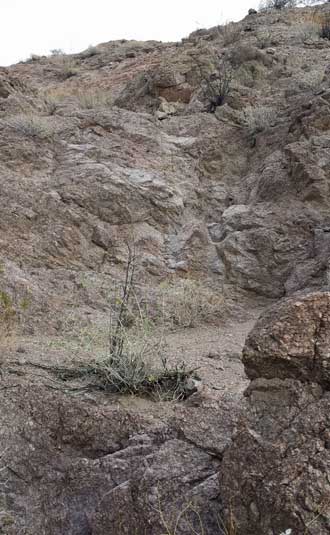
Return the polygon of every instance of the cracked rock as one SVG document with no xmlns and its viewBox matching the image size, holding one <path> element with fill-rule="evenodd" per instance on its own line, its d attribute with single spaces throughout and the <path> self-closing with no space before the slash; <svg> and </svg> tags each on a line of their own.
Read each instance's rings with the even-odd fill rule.
<svg viewBox="0 0 330 535">
<path fill-rule="evenodd" d="M 283 300 L 280 304 L 275 304 L 262 316 L 248 337 L 243 352 L 243 360 L 248 378 L 253 379 L 258 377 L 273 378 L 293 378 L 305 381 L 318 383 L 328 390 L 330 385 L 330 291 L 318 291 L 310 294 L 297 296 Z"/>
</svg>

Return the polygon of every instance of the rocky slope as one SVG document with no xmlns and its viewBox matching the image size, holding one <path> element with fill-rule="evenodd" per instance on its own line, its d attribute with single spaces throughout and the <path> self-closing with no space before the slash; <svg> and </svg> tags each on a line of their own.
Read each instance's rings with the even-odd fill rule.
<svg viewBox="0 0 330 535">
<path fill-rule="evenodd" d="M 223 525 L 233 513 L 239 534 L 277 535 L 288 527 L 297 535 L 312 521 L 306 510 L 312 511 L 313 533 L 329 533 L 324 515 L 326 483 L 314 473 L 300 485 L 323 487 L 312 508 L 303 503 L 290 482 L 281 479 L 295 461 L 294 453 L 274 459 L 278 470 L 272 479 L 272 456 L 277 447 L 274 435 L 293 417 L 285 401 L 292 398 L 300 425 L 278 446 L 281 452 L 288 440 L 297 445 L 297 455 L 307 460 L 300 471 L 316 469 L 305 452 L 312 440 L 315 453 L 322 430 L 310 429 L 315 413 L 325 414 L 330 373 L 325 359 L 310 374 L 309 351 L 316 334 L 308 311 L 308 357 L 293 356 L 286 346 L 263 342 L 275 313 L 266 316 L 266 328 L 248 342 L 244 358 L 248 377 L 255 380 L 248 391 L 250 403 L 241 396 L 247 382 L 239 356 L 247 326 L 266 304 L 299 291 L 317 290 L 328 283 L 330 240 L 330 41 L 316 36 L 315 24 L 330 13 L 329 3 L 314 9 L 285 10 L 251 14 L 239 23 L 195 32 L 180 43 L 122 41 L 105 43 L 73 56 L 36 57 L 0 71 L 0 240 L 1 313 L 10 317 L 13 307 L 20 320 L 18 340 L 13 349 L 2 343 L 1 430 L 1 473 L 0 532 L 10 534 L 83 535 L 133 533 L 150 535 L 201 532 L 211 535 L 228 531 Z M 137 405 L 101 395 L 73 396 L 44 387 L 44 379 L 25 367 L 26 360 L 69 362 L 74 350 L 63 342 L 73 320 L 108 322 L 108 289 L 123 276 L 127 254 L 126 243 L 135 243 L 138 251 L 138 289 L 150 304 L 161 285 L 185 279 L 196 280 L 223 301 L 223 313 L 212 319 L 215 324 L 222 322 L 221 333 L 192 331 L 172 336 L 172 354 L 185 351 L 177 346 L 181 336 L 189 364 L 201 366 L 204 388 L 181 405 L 166 403 Z M 216 54 L 225 56 L 232 75 L 231 90 L 225 103 L 210 114 L 200 65 L 209 68 Z M 265 460 L 257 480 L 266 479 L 269 496 L 248 479 L 261 458 Z M 43 338 L 56 334 L 61 350 L 56 352 Z M 299 407 L 310 403 L 309 421 L 304 420 Z M 230 440 L 242 420 L 246 429 Z M 253 457 L 256 436 L 260 445 L 260 456 Z M 322 459 L 318 471 L 326 471 L 328 460 Z M 250 488 L 245 501 L 240 500 L 246 484 Z M 243 478 L 242 463 L 249 467 L 248 478 Z M 273 488 L 279 500 L 272 510 Z M 294 316 L 292 330 L 301 321 Z M 277 491 L 287 484 L 287 494 Z M 291 314 L 285 320 L 291 329 Z"/>
<path fill-rule="evenodd" d="M 124 258 L 123 243 L 133 233 L 141 255 L 142 270 L 146 279 L 185 273 L 211 279 L 215 288 L 233 287 L 275 299 L 299 289 L 322 284 L 326 278 L 328 244 L 329 122 L 329 42 L 305 35 L 311 9 L 249 16 L 226 32 L 218 29 L 197 32 L 179 44 L 123 42 L 107 43 L 78 56 L 38 58 L 2 70 L 0 114 L 1 144 L 1 260 L 9 285 L 29 290 L 33 301 L 44 309 L 63 310 L 79 287 L 79 279 L 84 272 L 97 278 L 114 273 Z M 200 111 L 205 109 L 196 57 L 203 63 L 211 59 L 213 47 L 229 55 L 234 71 L 233 88 L 226 105 L 218 109 L 215 115 Z M 255 114 L 264 115 L 255 128 L 246 127 L 244 114 L 252 105 Z"/>
</svg>

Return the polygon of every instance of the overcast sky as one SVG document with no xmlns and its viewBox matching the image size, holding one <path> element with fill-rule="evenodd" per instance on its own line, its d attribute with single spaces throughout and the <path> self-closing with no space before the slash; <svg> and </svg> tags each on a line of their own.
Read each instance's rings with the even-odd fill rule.
<svg viewBox="0 0 330 535">
<path fill-rule="evenodd" d="M 32 54 L 48 54 L 51 49 L 62 49 L 66 52 L 78 52 L 92 45 L 120 38 L 146 40 L 151 39 L 167 41 L 179 40 L 198 28 L 222 24 L 230 20 L 238 20 L 244 17 L 250 7 L 256 7 L 260 0 L 114 0 L 0 0 L 0 18 L 1 22 L 0 45 L 0 66 L 9 65 L 28 58 Z"/>
</svg>

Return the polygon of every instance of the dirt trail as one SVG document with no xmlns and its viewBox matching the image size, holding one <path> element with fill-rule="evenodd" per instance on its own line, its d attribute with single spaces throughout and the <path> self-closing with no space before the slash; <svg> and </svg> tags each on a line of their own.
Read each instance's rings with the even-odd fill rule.
<svg viewBox="0 0 330 535">
<path fill-rule="evenodd" d="M 216 400 L 225 397 L 229 400 L 239 399 L 248 383 L 241 360 L 241 352 L 246 336 L 253 327 L 255 320 L 250 319 L 245 322 L 229 322 L 221 326 L 204 326 L 184 329 L 166 334 L 166 357 L 170 365 L 184 362 L 188 368 L 196 368 L 201 381 L 199 389 L 199 395 Z M 94 358 L 93 345 L 89 348 L 80 349 L 75 341 L 64 337 L 48 338 L 28 337 L 30 338 L 17 338 L 13 347 L 7 351 L 3 372 L 17 375 L 18 382 L 47 383 L 52 380 L 46 371 L 31 368 L 27 363 L 66 366 L 72 366 L 74 360 Z M 145 409 L 158 412 L 160 406 L 165 407 L 167 403 L 156 403 L 131 396 L 125 396 L 107 395 L 96 393 L 97 402 L 109 403 L 115 403 L 128 408 L 141 410 Z"/>
</svg>

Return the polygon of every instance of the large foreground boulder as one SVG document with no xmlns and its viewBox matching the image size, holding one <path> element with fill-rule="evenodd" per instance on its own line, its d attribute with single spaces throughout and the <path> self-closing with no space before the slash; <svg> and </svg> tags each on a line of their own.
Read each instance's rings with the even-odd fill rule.
<svg viewBox="0 0 330 535">
<path fill-rule="evenodd" d="M 326 389 L 330 389 L 330 292 L 315 292 L 302 298 L 291 298 L 270 308 L 257 323 L 247 340 L 243 352 L 243 360 L 248 378 L 253 379 L 258 377 L 271 378 L 292 378 L 321 384 Z"/>
<path fill-rule="evenodd" d="M 230 446 L 224 456 L 221 474 L 221 486 L 227 514 L 236 525 L 238 535 L 279 535 L 287 530 L 294 535 L 310 534 L 323 535 L 330 533 L 330 386 L 329 363 L 330 341 L 329 328 L 330 292 L 316 292 L 309 295 L 289 299 L 269 309 L 259 321 L 247 340 L 244 350 L 244 363 L 247 374 L 253 380 L 246 392 L 248 407 L 242 413 L 241 422 Z"/>
<path fill-rule="evenodd" d="M 70 535 L 161 535 L 174 532 L 181 535 L 190 535 L 193 528 L 197 533 L 202 523 L 205 535 L 215 534 L 220 513 L 218 474 L 223 450 L 229 443 L 233 425 L 233 410 L 229 407 L 219 419 L 219 407 L 196 408 L 181 405 L 165 423 L 159 418 L 111 405 L 106 399 L 69 395 L 60 390 L 49 389 L 39 384 L 29 385 L 6 378 L 4 373 L 0 386 L 0 533 L 7 535 L 25 534 Z"/>
</svg>

